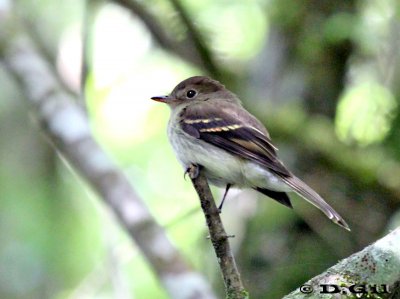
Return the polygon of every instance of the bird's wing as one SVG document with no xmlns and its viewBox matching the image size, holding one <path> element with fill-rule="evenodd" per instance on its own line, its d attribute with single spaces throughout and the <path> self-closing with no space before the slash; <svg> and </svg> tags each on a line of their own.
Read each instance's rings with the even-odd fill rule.
<svg viewBox="0 0 400 299">
<path fill-rule="evenodd" d="M 233 106 L 226 104 L 220 108 L 213 105 L 204 103 L 203 105 L 191 105 L 187 107 L 181 112 L 180 125 L 183 131 L 190 135 L 238 156 L 242 158 L 247 159 L 262 165 L 280 176 L 292 176 L 286 168 L 277 158 L 276 149 L 272 143 L 266 130 L 251 114 L 244 110 L 237 111 Z"/>
<path fill-rule="evenodd" d="M 217 107 L 209 105 L 190 105 L 181 112 L 180 125 L 184 132 L 190 135 L 245 159 L 255 162 L 267 168 L 278 176 L 297 193 L 319 209 L 324 213 L 334 222 L 348 230 L 349 227 L 342 217 L 311 188 L 299 179 L 291 174 L 277 157 L 276 149 L 273 145 L 265 128 L 250 114 L 244 110 L 234 109 L 228 105 Z"/>
<path fill-rule="evenodd" d="M 244 109 L 239 110 L 227 104 L 215 106 L 216 105 L 191 105 L 187 107 L 181 112 L 180 125 L 184 132 L 196 138 L 204 141 L 245 159 L 250 160 L 264 166 L 280 177 L 288 185 L 297 193 L 322 211 L 334 222 L 348 230 L 350 230 L 348 225 L 338 213 L 328 204 L 311 188 L 305 183 L 290 173 L 278 158 L 276 152 L 276 148 L 272 143 L 267 131 L 263 125 L 254 117 Z"/>
</svg>

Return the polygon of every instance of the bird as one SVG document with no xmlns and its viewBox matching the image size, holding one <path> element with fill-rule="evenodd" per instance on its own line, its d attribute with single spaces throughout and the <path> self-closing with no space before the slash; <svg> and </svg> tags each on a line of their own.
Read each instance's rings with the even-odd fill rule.
<svg viewBox="0 0 400 299">
<path fill-rule="evenodd" d="M 290 208 L 293 208 L 287 192 L 294 192 L 319 209 L 332 221 L 345 229 L 350 231 L 348 224 L 320 195 L 290 171 L 286 167 L 278 157 L 277 151 L 265 126 L 254 116 L 243 107 L 239 98 L 218 81 L 205 76 L 193 76 L 179 83 L 169 95 L 151 97 L 152 100 L 165 103 L 170 107 L 171 112 L 167 128 L 167 135 L 177 158 L 187 173 L 192 164 L 201 168 L 210 184 L 220 187 L 225 187 L 225 192 L 219 207 L 221 209 L 230 187 L 245 188 L 251 188 L 265 195 Z"/>
</svg>

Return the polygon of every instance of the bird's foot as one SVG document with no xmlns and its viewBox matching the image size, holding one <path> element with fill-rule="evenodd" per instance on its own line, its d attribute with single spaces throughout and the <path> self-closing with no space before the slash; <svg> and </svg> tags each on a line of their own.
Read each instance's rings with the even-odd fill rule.
<svg viewBox="0 0 400 299">
<path fill-rule="evenodd" d="M 185 170 L 184 175 L 184 179 L 186 179 L 186 175 L 188 174 L 191 179 L 194 179 L 198 177 L 200 172 L 200 168 L 199 166 L 194 164 L 190 164 L 188 168 Z"/>
</svg>

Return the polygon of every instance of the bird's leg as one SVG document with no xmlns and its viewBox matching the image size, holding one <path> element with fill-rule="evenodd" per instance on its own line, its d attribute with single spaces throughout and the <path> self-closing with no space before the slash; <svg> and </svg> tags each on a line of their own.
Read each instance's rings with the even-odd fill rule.
<svg viewBox="0 0 400 299">
<path fill-rule="evenodd" d="M 218 208 L 219 213 L 223 212 L 222 211 L 222 208 L 226 197 L 229 190 L 231 186 L 231 185 L 229 182 L 226 186 L 226 188 L 221 202 Z"/>
<path fill-rule="evenodd" d="M 185 170 L 184 175 L 184 179 L 186 179 L 186 175 L 188 174 L 191 179 L 193 179 L 197 178 L 200 172 L 200 166 L 194 164 L 190 164 L 188 168 Z"/>
</svg>

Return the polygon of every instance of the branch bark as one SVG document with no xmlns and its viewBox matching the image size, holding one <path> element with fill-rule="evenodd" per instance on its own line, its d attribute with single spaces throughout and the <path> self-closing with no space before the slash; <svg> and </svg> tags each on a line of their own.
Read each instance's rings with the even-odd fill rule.
<svg viewBox="0 0 400 299">
<path fill-rule="evenodd" d="M 205 216 L 211 239 L 224 280 L 226 290 L 227 298 L 232 299 L 239 299 L 248 298 L 248 294 L 243 285 L 236 264 L 229 242 L 229 237 L 226 233 L 220 217 L 220 213 L 216 205 L 208 184 L 207 180 L 200 168 L 197 177 L 191 179 L 194 187 L 199 197 L 201 206 Z"/>
<path fill-rule="evenodd" d="M 370 293 L 369 298 L 399 298 L 400 292 L 400 227 L 373 244 L 343 260 L 323 273 L 313 278 L 304 284 L 299 289 L 284 297 L 284 299 L 301 298 L 321 298 L 321 293 L 324 289 L 323 285 L 330 285 L 329 290 L 335 293 L 327 294 L 333 298 L 344 298 L 342 291 L 349 296 L 355 295 L 353 291 L 358 291 L 366 296 Z M 373 297 L 374 287 L 376 284 L 379 297 Z M 348 288 L 353 285 L 359 286 L 353 289 L 352 293 Z M 387 285 L 387 293 L 382 285 Z M 368 298 L 363 296 L 362 298 Z"/>
<path fill-rule="evenodd" d="M 77 100 L 64 90 L 52 73 L 48 64 L 38 53 L 28 38 L 18 34 L 17 38 L 4 31 L 0 31 L 0 59 L 5 65 L 10 74 L 16 79 L 29 102 L 33 107 L 40 122 L 43 132 L 55 148 L 91 186 L 94 190 L 114 212 L 120 222 L 140 249 L 155 272 L 171 298 L 191 299 L 195 298 L 212 299 L 216 298 L 209 284 L 202 275 L 193 270 L 184 259 L 168 238 L 163 228 L 156 222 L 123 173 L 114 164 L 101 148 L 92 136 L 87 118 L 82 108 L 77 104 Z M 6 25 L 7 21 L 0 16 L 0 28 Z"/>
</svg>

